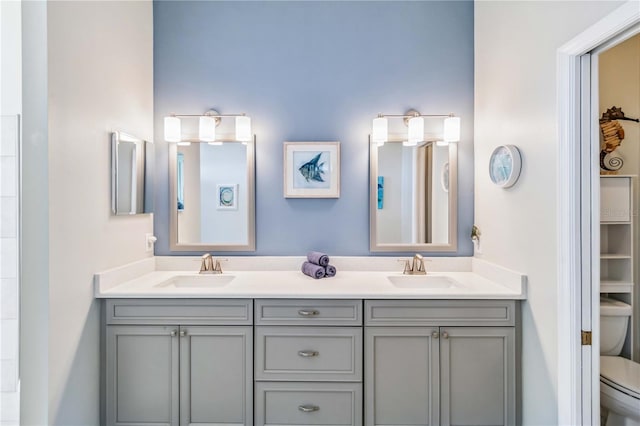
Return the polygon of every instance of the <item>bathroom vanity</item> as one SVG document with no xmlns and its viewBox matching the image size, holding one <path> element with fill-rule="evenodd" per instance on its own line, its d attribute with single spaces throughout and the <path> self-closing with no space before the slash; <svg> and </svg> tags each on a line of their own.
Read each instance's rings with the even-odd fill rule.
<svg viewBox="0 0 640 426">
<path fill-rule="evenodd" d="M 103 300 L 103 418 L 106 425 L 378 425 L 401 424 L 425 425 L 516 424 L 519 300 L 524 298 L 524 277 L 497 271 L 493 279 L 504 278 L 513 285 L 501 285 L 475 272 L 434 273 L 421 278 L 380 271 L 343 271 L 330 280 L 314 280 L 296 271 L 233 271 L 214 277 L 174 271 L 155 270 L 144 273 L 138 265 L 138 272 L 111 271 L 96 277 L 96 295 Z"/>
</svg>

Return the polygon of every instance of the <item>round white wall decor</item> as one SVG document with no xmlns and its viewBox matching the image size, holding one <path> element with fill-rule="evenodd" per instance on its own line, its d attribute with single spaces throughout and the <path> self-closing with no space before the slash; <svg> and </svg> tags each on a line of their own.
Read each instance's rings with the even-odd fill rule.
<svg viewBox="0 0 640 426">
<path fill-rule="evenodd" d="M 503 145 L 496 148 L 491 155 L 489 163 L 489 175 L 491 180 L 494 184 L 503 188 L 508 188 L 514 185 L 517 181 L 520 175 L 522 162 L 519 149 L 513 145 Z"/>
</svg>

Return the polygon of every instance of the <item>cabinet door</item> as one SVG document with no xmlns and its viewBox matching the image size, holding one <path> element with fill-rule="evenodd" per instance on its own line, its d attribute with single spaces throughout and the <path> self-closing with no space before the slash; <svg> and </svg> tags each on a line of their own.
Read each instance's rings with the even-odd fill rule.
<svg viewBox="0 0 640 426">
<path fill-rule="evenodd" d="M 179 419 L 178 390 L 179 354 L 177 331 L 178 327 L 164 326 L 106 326 L 106 425 L 111 426 L 138 426 L 142 424 L 147 426 L 178 425 Z"/>
<path fill-rule="evenodd" d="M 439 425 L 439 393 L 438 328 L 428 327 L 366 327 L 365 334 L 365 424 L 369 426 L 378 425 L 405 425 L 426 426 Z"/>
<path fill-rule="evenodd" d="M 253 417 L 253 328 L 249 326 L 193 326 L 180 329 L 180 396 L 180 425 L 226 425 L 251 425 Z"/>
<path fill-rule="evenodd" d="M 512 425 L 516 423 L 515 412 L 515 333 L 513 327 L 441 327 L 440 340 L 441 396 L 441 426 L 492 425 Z"/>
</svg>

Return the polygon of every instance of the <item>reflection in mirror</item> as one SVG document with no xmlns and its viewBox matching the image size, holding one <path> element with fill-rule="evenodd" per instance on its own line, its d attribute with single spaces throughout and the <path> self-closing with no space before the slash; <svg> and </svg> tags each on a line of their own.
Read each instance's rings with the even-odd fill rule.
<svg viewBox="0 0 640 426">
<path fill-rule="evenodd" d="M 170 144 L 171 182 L 171 249 L 178 251 L 216 250 L 221 251 L 255 251 L 254 222 L 254 142 L 243 143 L 235 142 L 193 143 L 186 145 Z"/>
<path fill-rule="evenodd" d="M 456 242 L 457 214 L 456 209 L 457 187 L 457 145 L 438 146 L 435 142 L 429 142 L 415 146 L 406 146 L 400 141 L 391 140 L 382 145 L 370 144 L 370 226 L 370 251 L 456 251 Z"/>
<path fill-rule="evenodd" d="M 111 137 L 112 153 L 112 213 L 118 215 L 130 215 L 148 213 L 152 213 L 152 190 L 150 184 L 150 163 L 153 158 L 153 144 L 122 132 L 113 132 Z"/>
</svg>

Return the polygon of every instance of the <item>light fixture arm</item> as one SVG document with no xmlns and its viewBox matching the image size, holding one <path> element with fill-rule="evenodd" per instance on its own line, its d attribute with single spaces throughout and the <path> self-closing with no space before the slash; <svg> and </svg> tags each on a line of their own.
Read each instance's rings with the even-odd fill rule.
<svg viewBox="0 0 640 426">
<path fill-rule="evenodd" d="M 211 117 L 216 118 L 216 123 L 219 124 L 221 118 L 226 117 L 242 117 L 246 116 L 246 113 L 230 114 L 220 114 L 214 110 L 209 110 L 202 114 L 175 114 L 173 113 L 168 116 L 173 117 L 181 118 L 186 117 Z"/>
</svg>

